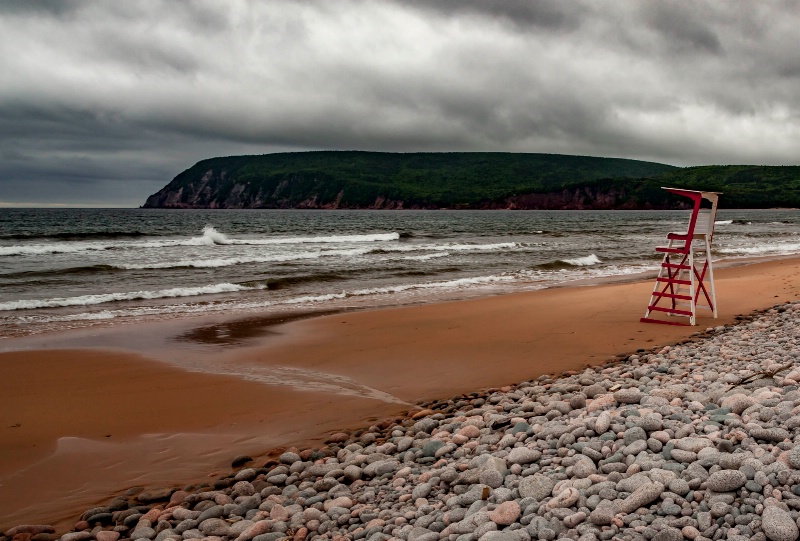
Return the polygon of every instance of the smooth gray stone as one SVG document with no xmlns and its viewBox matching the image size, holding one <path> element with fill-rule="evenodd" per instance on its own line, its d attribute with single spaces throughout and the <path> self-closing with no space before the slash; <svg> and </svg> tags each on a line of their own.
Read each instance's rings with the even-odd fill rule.
<svg viewBox="0 0 800 541">
<path fill-rule="evenodd" d="M 721 470 L 710 475 L 706 481 L 706 485 L 708 489 L 717 492 L 728 492 L 736 490 L 744 486 L 747 481 L 747 478 L 745 474 L 738 470 Z"/>
<path fill-rule="evenodd" d="M 540 501 L 549 496 L 556 483 L 556 481 L 543 474 L 536 474 L 525 478 L 520 482 L 518 489 L 522 498 L 531 498 L 536 501 Z"/>
<path fill-rule="evenodd" d="M 665 487 L 658 481 L 653 483 L 647 483 L 639 487 L 629 496 L 624 500 L 618 504 L 618 511 L 626 514 L 631 513 L 641 507 L 648 505 L 659 498 L 664 491 Z"/>
<path fill-rule="evenodd" d="M 642 428 L 638 426 L 634 426 L 625 430 L 623 438 L 625 445 L 629 445 L 635 441 L 642 440 L 647 440 L 647 435 L 646 431 Z"/>
<path fill-rule="evenodd" d="M 197 519 L 198 523 L 201 523 L 206 520 L 212 518 L 221 518 L 224 514 L 224 506 L 220 505 L 214 505 L 214 506 L 202 512 Z"/>
<path fill-rule="evenodd" d="M 148 527 L 141 527 L 137 528 L 131 533 L 130 538 L 133 541 L 140 539 L 151 539 L 155 538 L 156 534 L 155 529 Z"/>
<path fill-rule="evenodd" d="M 796 541 L 800 536 L 800 532 L 795 522 L 787 512 L 778 507 L 771 506 L 765 508 L 762 515 L 762 528 L 769 539 L 773 541 Z"/>
</svg>

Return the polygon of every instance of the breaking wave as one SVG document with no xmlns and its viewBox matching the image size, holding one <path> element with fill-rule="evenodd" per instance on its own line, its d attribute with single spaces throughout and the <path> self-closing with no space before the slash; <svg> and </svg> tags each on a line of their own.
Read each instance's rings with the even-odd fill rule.
<svg viewBox="0 0 800 541">
<path fill-rule="evenodd" d="M 742 255 L 787 255 L 800 253 L 800 243 L 783 243 L 781 244 L 762 244 L 757 246 L 729 247 L 722 247 L 716 250 L 719 254 Z"/>
<path fill-rule="evenodd" d="M 589 256 L 570 259 L 564 259 L 560 260 L 569 265 L 576 266 L 589 266 L 599 264 L 603 262 L 594 254 L 587 255 Z"/>
<path fill-rule="evenodd" d="M 155 291 L 122 292 L 118 293 L 83 295 L 83 296 L 42 299 L 19 300 L 0 303 L 0 311 L 6 311 L 32 309 L 95 305 L 112 302 L 146 299 L 155 299 L 185 297 L 210 294 L 236 292 L 251 289 L 264 289 L 265 286 L 257 287 L 249 287 L 228 283 L 206 286 L 182 288 L 174 288 Z"/>
</svg>

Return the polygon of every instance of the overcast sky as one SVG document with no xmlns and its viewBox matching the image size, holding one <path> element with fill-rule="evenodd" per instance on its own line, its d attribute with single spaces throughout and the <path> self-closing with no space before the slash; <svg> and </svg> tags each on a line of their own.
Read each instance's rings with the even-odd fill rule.
<svg viewBox="0 0 800 541">
<path fill-rule="evenodd" d="M 493 151 L 558 153 L 632 158 L 679 165 L 722 164 L 800 164 L 800 1 L 534 1 L 530 0 L 240 1 L 231 0 L 151 1 L 1 0 L 0 5 L 0 205 L 138 206 L 180 172 L 205 157 L 296 150 L 343 149 L 386 151 Z"/>
</svg>

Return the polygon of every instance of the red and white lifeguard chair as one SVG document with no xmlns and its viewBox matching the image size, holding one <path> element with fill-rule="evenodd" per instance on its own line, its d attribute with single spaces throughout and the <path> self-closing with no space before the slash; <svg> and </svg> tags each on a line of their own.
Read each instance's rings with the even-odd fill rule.
<svg viewBox="0 0 800 541">
<path fill-rule="evenodd" d="M 645 322 L 678 325 L 696 325 L 697 308 L 710 310 L 715 319 L 718 315 L 711 254 L 711 248 L 718 203 L 719 193 L 670 188 L 661 188 L 677 195 L 688 197 L 693 200 L 693 207 L 687 230 L 683 232 L 672 232 L 667 235 L 668 242 L 667 246 L 656 247 L 656 251 L 664 254 L 659 273 L 645 315 L 640 321 Z M 657 319 L 653 317 L 655 311 L 670 318 L 688 318 L 688 322 L 675 319 Z"/>
</svg>

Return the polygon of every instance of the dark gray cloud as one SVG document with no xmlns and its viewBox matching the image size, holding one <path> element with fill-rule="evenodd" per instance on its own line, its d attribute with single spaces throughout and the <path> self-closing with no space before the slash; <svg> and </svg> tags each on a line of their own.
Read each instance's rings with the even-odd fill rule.
<svg viewBox="0 0 800 541">
<path fill-rule="evenodd" d="M 308 149 L 352 149 L 406 151 L 496 151 L 551 152 L 636 158 L 682 165 L 721 163 L 795 164 L 800 143 L 800 5 L 796 2 L 640 1 L 559 1 L 390 0 L 371 2 L 352 0 L 247 2 L 199 0 L 181 2 L 13 1 L 0 2 L 0 204 L 47 203 L 137 205 L 192 163 L 210 156 Z"/>
</svg>

